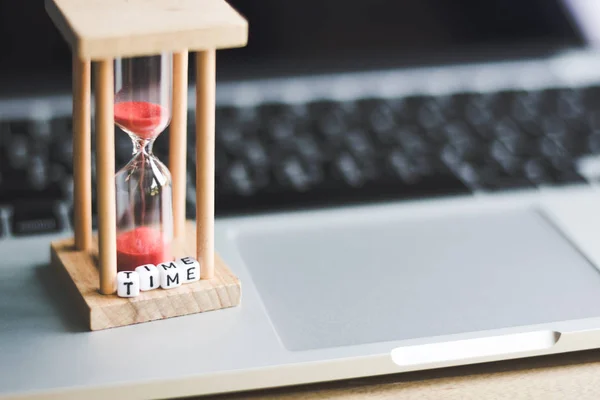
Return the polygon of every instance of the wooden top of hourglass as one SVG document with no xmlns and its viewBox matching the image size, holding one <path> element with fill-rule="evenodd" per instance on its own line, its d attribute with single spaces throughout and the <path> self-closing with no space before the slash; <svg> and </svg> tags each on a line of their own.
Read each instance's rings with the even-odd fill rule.
<svg viewBox="0 0 600 400">
<path fill-rule="evenodd" d="M 224 0 L 45 0 L 47 11 L 53 21 L 69 44 L 73 52 L 83 59 L 98 60 L 107 58 L 140 56 L 187 49 L 194 51 L 212 49 L 241 47 L 247 44 L 247 21 L 240 15 Z"/>
</svg>

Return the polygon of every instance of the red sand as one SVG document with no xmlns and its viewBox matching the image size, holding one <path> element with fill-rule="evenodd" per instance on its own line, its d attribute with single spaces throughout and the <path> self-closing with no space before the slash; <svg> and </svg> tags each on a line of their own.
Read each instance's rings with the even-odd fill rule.
<svg viewBox="0 0 600 400">
<path fill-rule="evenodd" d="M 171 243 L 165 240 L 161 232 L 155 228 L 145 227 L 139 227 L 130 231 L 124 232 L 117 237 L 117 266 L 118 271 L 133 271 L 137 267 L 146 264 L 159 264 L 166 261 L 172 261 L 173 257 L 171 251 Z"/>
<path fill-rule="evenodd" d="M 160 105 L 148 102 L 138 101 L 127 101 L 114 104 L 114 118 L 116 123 L 125 129 L 135 134 L 142 139 L 152 139 L 162 132 L 155 132 L 156 128 L 160 125 L 167 111 Z"/>
</svg>

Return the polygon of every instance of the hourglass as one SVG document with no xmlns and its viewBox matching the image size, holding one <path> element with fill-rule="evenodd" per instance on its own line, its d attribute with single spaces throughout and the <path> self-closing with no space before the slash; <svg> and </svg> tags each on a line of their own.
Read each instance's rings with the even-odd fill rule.
<svg viewBox="0 0 600 400">
<path fill-rule="evenodd" d="M 52 264 L 74 294 L 72 306 L 82 311 L 91 331 L 236 306 L 241 302 L 241 284 L 237 277 L 214 250 L 214 161 L 216 58 L 216 49 L 246 46 L 248 34 L 248 22 L 223 0 L 106 0 L 101 1 L 45 0 L 46 10 L 73 52 L 73 114 L 74 238 L 51 242 Z M 188 51 L 195 52 L 196 98 L 196 221 L 185 221 L 187 135 Z M 175 268 L 160 275 L 160 289 L 150 287 L 130 298 L 116 296 L 118 276 L 135 276 L 137 268 L 159 264 L 165 269 Z M 96 179 L 98 231 L 92 232 L 91 127 L 91 77 L 94 66 Z M 116 127 L 123 131 L 115 134 L 128 135 L 132 142 L 132 159 L 115 172 L 114 136 Z M 153 153 L 152 148 L 156 137 L 169 130 L 169 169 Z M 184 287 L 172 284 L 178 277 L 185 281 Z M 199 277 L 190 275 L 191 268 L 199 268 Z"/>
<path fill-rule="evenodd" d="M 139 266 L 149 264 L 157 265 L 164 262 L 173 260 L 173 217 L 171 175 L 166 166 L 153 155 L 152 148 L 155 140 L 169 124 L 171 117 L 172 54 L 166 53 L 160 55 L 120 59 L 115 60 L 115 77 L 114 122 L 132 139 L 133 157 L 130 162 L 116 173 L 117 271 L 132 271 Z"/>
</svg>

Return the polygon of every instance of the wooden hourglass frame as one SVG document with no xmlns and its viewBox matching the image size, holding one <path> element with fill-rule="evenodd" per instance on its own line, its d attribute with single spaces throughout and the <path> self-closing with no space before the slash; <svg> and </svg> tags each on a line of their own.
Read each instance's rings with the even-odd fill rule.
<svg viewBox="0 0 600 400">
<path fill-rule="evenodd" d="M 46 0 L 46 11 L 70 46 L 73 56 L 73 112 L 74 238 L 57 241 L 51 244 L 52 264 L 73 290 L 76 304 L 84 314 L 91 331 L 224 308 L 239 305 L 241 297 L 240 281 L 214 251 L 214 176 L 216 57 L 216 49 L 242 47 L 247 43 L 248 22 L 223 0 Z M 201 266 L 201 280 L 173 289 L 148 291 L 135 298 L 123 298 L 115 296 L 117 271 L 114 124 L 113 62 L 115 58 L 156 55 L 165 52 L 173 52 L 172 118 L 169 130 L 169 165 L 173 188 L 173 225 L 176 255 L 197 257 Z M 196 224 L 185 219 L 188 51 L 196 52 Z M 98 236 L 92 233 L 91 131 L 91 72 L 94 64 L 96 157 Z"/>
</svg>

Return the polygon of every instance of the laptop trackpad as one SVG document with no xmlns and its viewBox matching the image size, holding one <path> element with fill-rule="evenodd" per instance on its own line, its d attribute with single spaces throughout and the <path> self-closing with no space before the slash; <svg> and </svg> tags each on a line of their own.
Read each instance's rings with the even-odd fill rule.
<svg viewBox="0 0 600 400">
<path fill-rule="evenodd" d="M 471 216 L 457 216 L 427 220 L 386 217 L 358 221 L 346 220 L 338 225 L 313 220 L 292 228 L 284 226 L 246 230 L 238 236 L 238 246 L 273 323 L 285 347 L 290 350 L 303 350 L 444 335 L 600 316 L 600 273 L 590 264 L 537 212 L 529 210 Z"/>
</svg>

